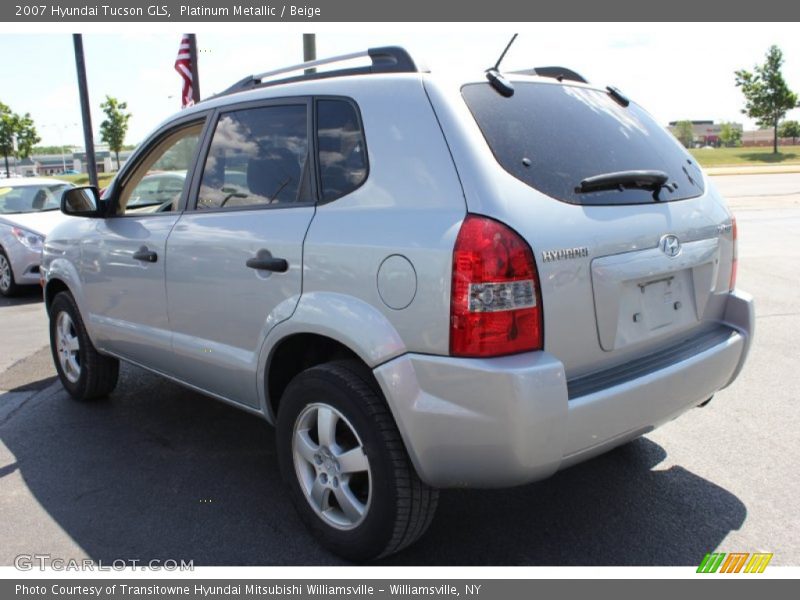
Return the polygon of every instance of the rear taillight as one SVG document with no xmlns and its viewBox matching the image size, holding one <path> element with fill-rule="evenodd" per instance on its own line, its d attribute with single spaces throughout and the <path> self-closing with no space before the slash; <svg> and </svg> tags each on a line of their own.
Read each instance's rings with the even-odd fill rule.
<svg viewBox="0 0 800 600">
<path fill-rule="evenodd" d="M 451 298 L 450 353 L 455 356 L 476 357 L 496 356 L 541 349 L 543 345 L 542 313 L 538 277 L 532 251 L 526 242 L 515 232 L 503 224 L 485 217 L 468 215 L 462 224 L 454 247 Z"/>
<path fill-rule="evenodd" d="M 735 288 L 738 266 L 738 233 L 736 219 L 732 215 L 732 259 L 731 272 L 729 284 L 729 288 L 732 292 Z"/>
</svg>

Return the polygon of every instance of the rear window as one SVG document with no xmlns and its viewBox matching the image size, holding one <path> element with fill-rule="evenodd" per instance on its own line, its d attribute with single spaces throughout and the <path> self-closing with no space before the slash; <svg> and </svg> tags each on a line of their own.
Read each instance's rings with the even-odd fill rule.
<svg viewBox="0 0 800 600">
<path fill-rule="evenodd" d="M 502 97 L 486 83 L 472 84 L 462 87 L 462 94 L 498 162 L 508 172 L 528 185 L 556 199 L 574 204 L 595 205 L 651 203 L 656 201 L 653 190 L 625 187 L 582 192 L 577 189 L 585 178 L 633 170 L 660 171 L 668 176 L 668 184 L 657 193 L 659 201 L 673 201 L 699 196 L 704 191 L 702 174 L 693 159 L 676 140 L 639 106 L 631 102 L 627 107 L 620 105 L 607 92 L 569 85 L 514 82 L 515 92 L 511 98 Z"/>
</svg>

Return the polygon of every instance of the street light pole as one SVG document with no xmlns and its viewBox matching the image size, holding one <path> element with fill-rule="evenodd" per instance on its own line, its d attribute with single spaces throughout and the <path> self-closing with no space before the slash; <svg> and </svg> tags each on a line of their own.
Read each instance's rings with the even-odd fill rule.
<svg viewBox="0 0 800 600">
<path fill-rule="evenodd" d="M 303 58 L 305 62 L 316 60 L 316 43 L 315 34 L 311 33 L 312 34 L 303 34 Z M 310 74 L 315 72 L 316 68 L 309 68 L 304 71 L 305 74 Z"/>
<path fill-rule="evenodd" d="M 96 170 L 96 159 L 94 149 L 91 120 L 91 116 L 86 75 L 82 38 L 81 34 L 73 34 L 73 38 L 77 73 L 79 87 L 86 155 L 87 168 L 90 184 L 95 187 L 99 187 Z"/>
<path fill-rule="evenodd" d="M 16 155 L 18 151 L 17 135 L 12 133 L 12 142 L 13 156 L 12 154 L 14 172 L 15 176 L 18 176 L 17 165 L 17 160 Z"/>
<path fill-rule="evenodd" d="M 59 137 L 61 158 L 62 158 L 62 170 L 66 172 L 66 163 L 65 152 L 66 146 L 64 143 L 64 136 L 63 132 L 65 127 L 70 127 L 68 128 L 76 127 L 78 124 L 74 122 L 62 124 L 58 122 L 53 123 L 48 123 L 46 127 L 52 127 L 56 129 L 58 133 Z"/>
<path fill-rule="evenodd" d="M 66 171 L 65 148 L 63 142 L 63 134 L 60 125 L 54 122 L 53 126 L 57 129 L 59 136 L 60 148 L 61 152 L 62 164 L 62 171 L 64 172 Z"/>
</svg>

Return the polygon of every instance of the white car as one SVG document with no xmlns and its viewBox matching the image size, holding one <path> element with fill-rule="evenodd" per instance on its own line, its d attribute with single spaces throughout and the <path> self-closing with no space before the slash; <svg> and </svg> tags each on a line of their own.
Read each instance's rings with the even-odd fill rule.
<svg viewBox="0 0 800 600">
<path fill-rule="evenodd" d="M 38 178 L 13 178 L 0 181 L 0 293 L 4 296 L 13 296 L 21 285 L 38 284 L 40 279 L 39 271 L 44 238 L 51 229 L 68 218 L 60 210 L 61 193 L 66 189 L 74 187 L 69 183 L 61 180 Z"/>
</svg>

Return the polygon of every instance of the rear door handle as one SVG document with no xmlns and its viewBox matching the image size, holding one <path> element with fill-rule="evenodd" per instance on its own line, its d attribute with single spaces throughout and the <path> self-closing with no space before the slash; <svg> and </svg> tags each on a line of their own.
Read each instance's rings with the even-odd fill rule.
<svg viewBox="0 0 800 600">
<path fill-rule="evenodd" d="M 263 249 L 259 249 L 255 257 L 250 258 L 246 262 L 247 267 L 259 270 L 265 270 L 275 272 L 286 272 L 288 269 L 288 263 L 285 259 L 273 257 L 269 250 Z"/>
<path fill-rule="evenodd" d="M 145 262 L 153 263 L 157 262 L 157 252 L 149 250 L 146 246 L 141 246 L 138 251 L 134 252 L 132 256 L 134 260 Z"/>
</svg>

